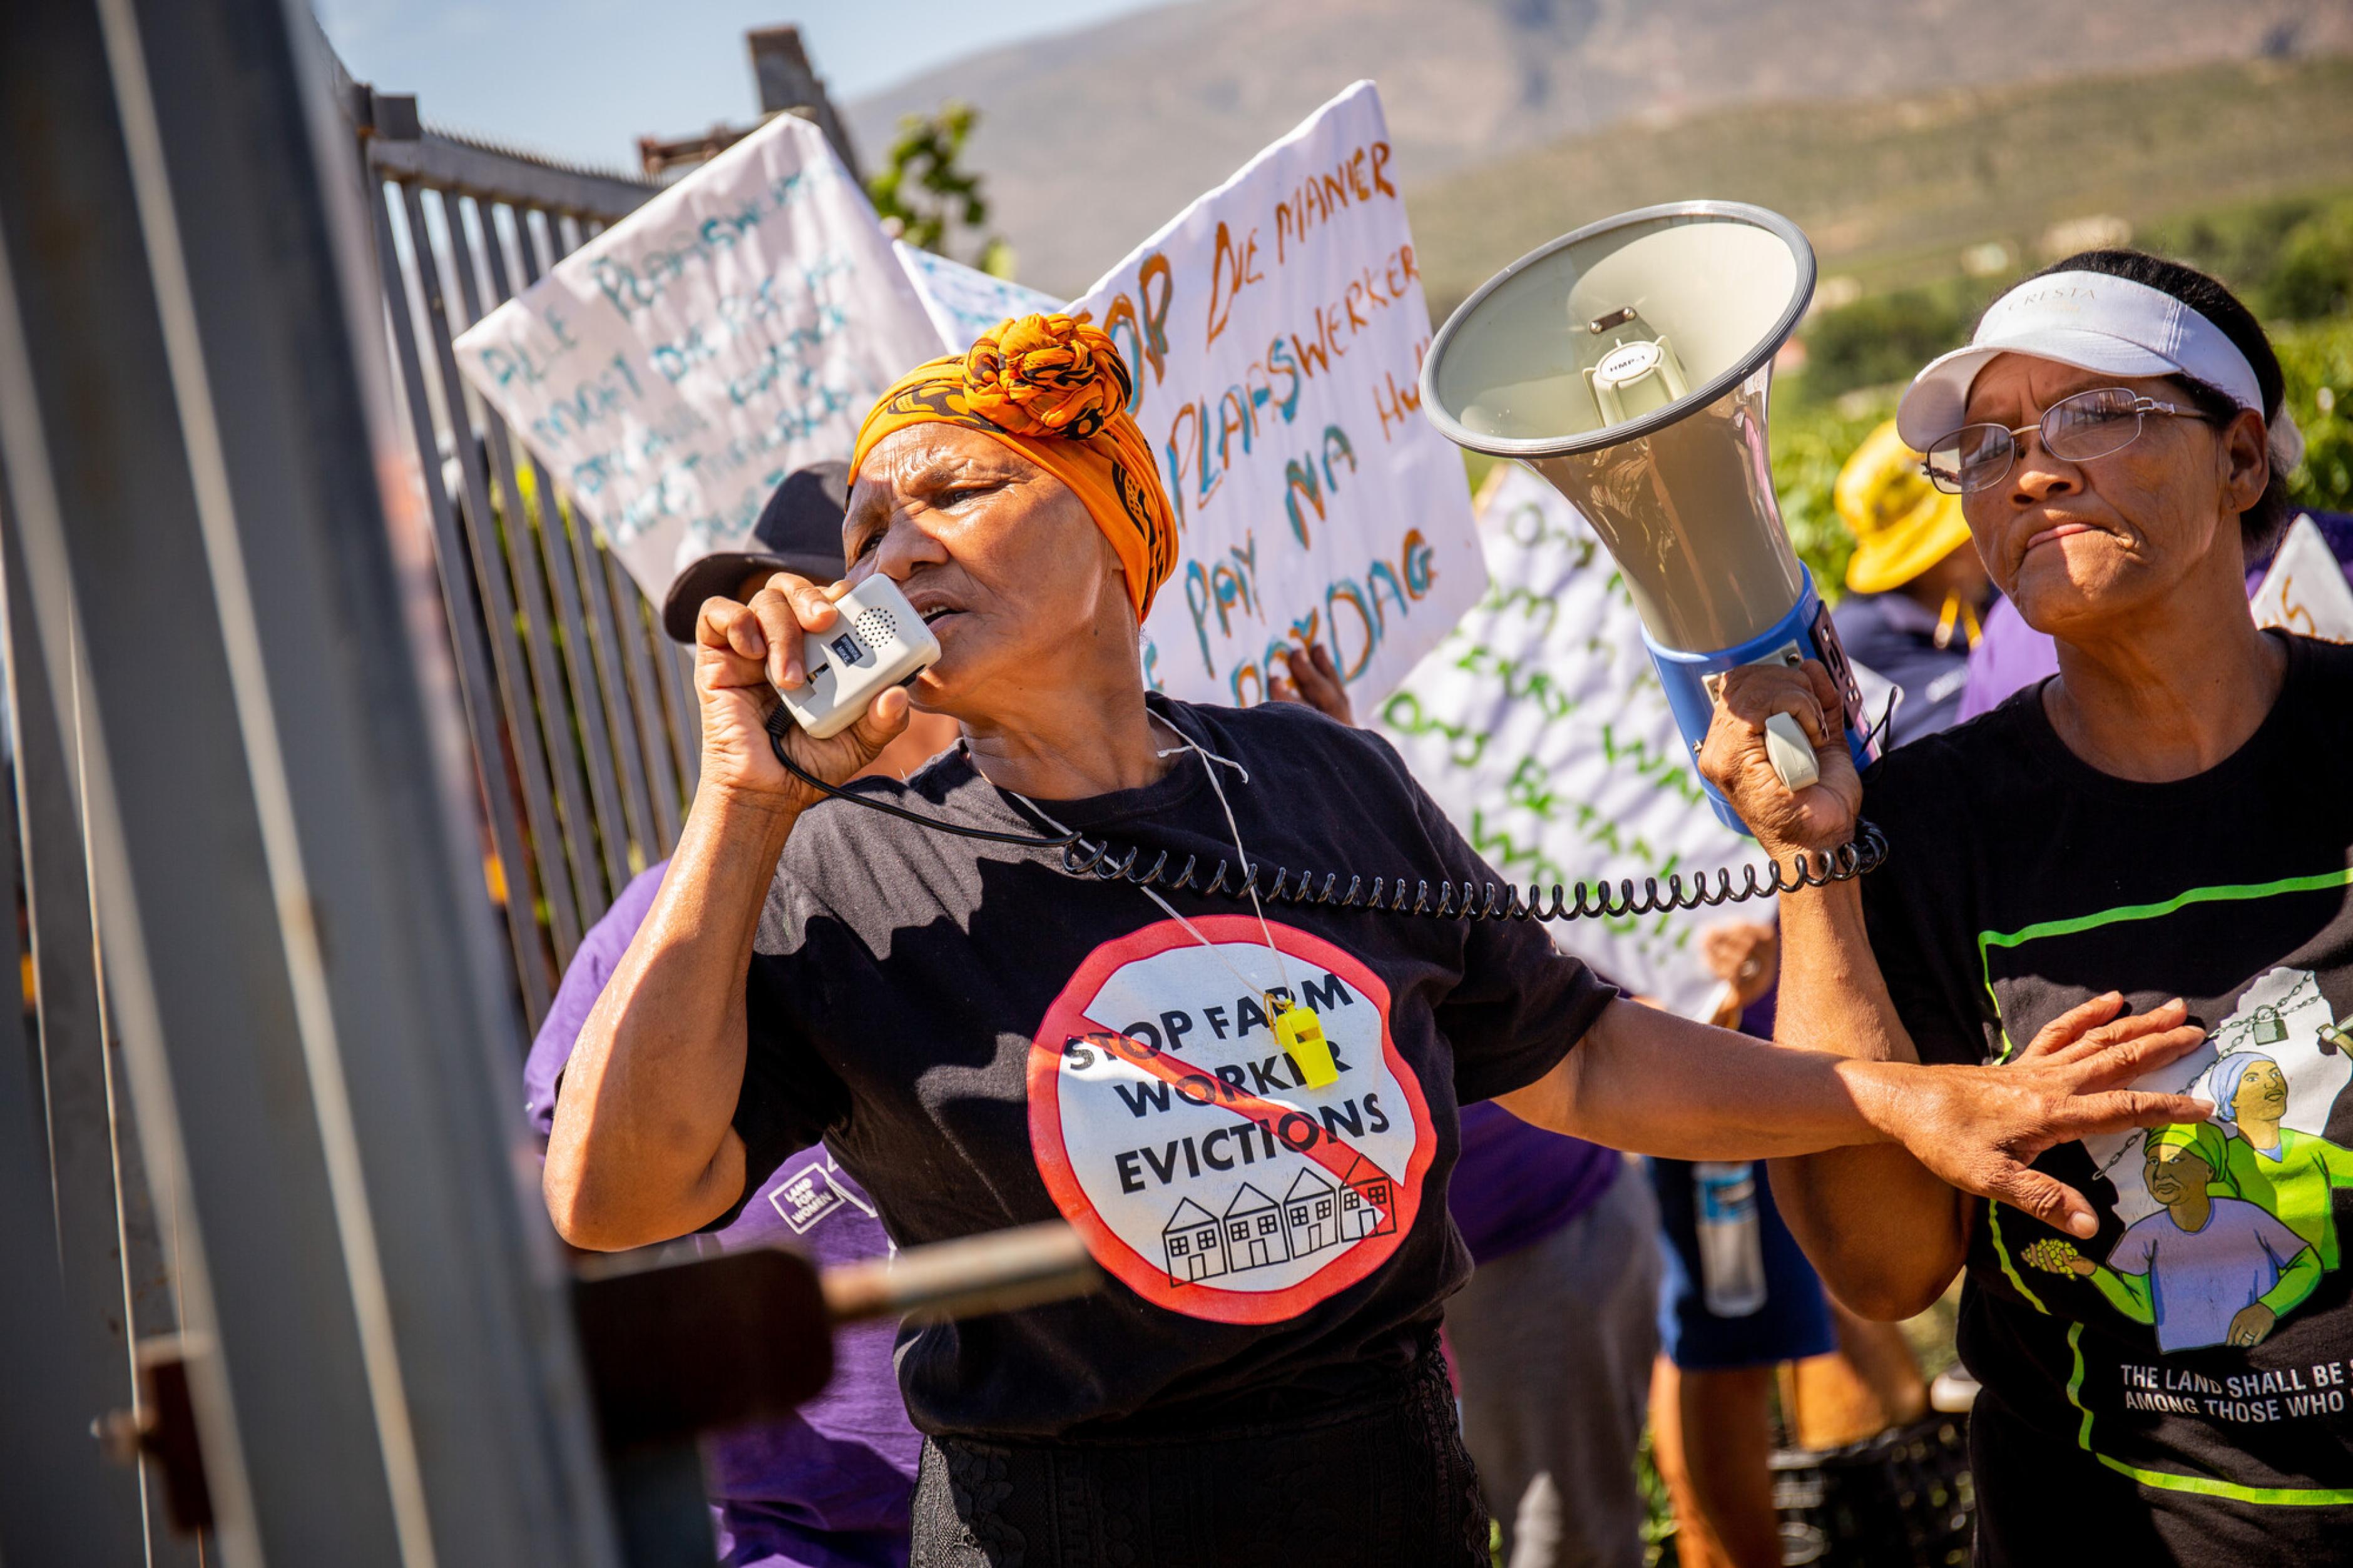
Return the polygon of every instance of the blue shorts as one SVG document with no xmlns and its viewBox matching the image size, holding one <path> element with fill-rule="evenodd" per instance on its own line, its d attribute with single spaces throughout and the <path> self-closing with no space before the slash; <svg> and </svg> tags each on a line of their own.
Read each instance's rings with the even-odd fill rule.
<svg viewBox="0 0 2353 1568">
<path fill-rule="evenodd" d="M 1757 1163 L 1756 1183 L 1767 1297 L 1757 1311 L 1740 1318 L 1720 1318 L 1706 1310 L 1700 1283 L 1694 1173 L 1691 1163 L 1654 1158 L 1647 1162 L 1661 1209 L 1663 1268 L 1659 1314 L 1662 1350 L 1679 1369 L 1689 1371 L 1741 1369 L 1826 1353 L 1835 1349 L 1835 1335 L 1820 1281 L 1777 1212 L 1761 1160 Z"/>
</svg>

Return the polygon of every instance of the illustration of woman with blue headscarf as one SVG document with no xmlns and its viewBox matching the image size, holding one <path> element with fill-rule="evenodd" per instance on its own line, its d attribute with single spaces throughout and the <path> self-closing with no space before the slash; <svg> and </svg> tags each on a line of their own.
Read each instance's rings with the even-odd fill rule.
<svg viewBox="0 0 2353 1568">
<path fill-rule="evenodd" d="M 2353 1153 L 2320 1137 L 2281 1125 L 2289 1102 L 2286 1078 L 2277 1060 L 2264 1052 L 2249 1050 L 2223 1056 L 2208 1069 L 2197 1092 L 2215 1103 L 2213 1121 L 2232 1135 L 2224 1141 L 2226 1170 L 2220 1173 L 2238 1196 L 2263 1206 L 2315 1247 L 2324 1270 L 2334 1270 L 2340 1256 L 2333 1210 L 2333 1188 L 2353 1187 Z"/>
</svg>

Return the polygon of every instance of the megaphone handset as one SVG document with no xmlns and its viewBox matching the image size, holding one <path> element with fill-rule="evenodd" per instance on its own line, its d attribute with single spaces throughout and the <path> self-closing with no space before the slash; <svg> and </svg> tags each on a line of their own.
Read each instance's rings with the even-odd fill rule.
<svg viewBox="0 0 2353 1568">
<path fill-rule="evenodd" d="M 1166 849 L 1147 861 L 1143 848 L 1087 840 L 1079 831 L 1011 832 L 955 823 L 828 784 L 795 761 L 785 738 L 797 724 L 818 740 L 845 731 L 890 684 L 909 685 L 939 657 L 939 646 L 889 579 L 877 574 L 837 602 L 842 630 L 810 641 L 807 685 L 786 693 L 765 722 L 772 751 L 782 767 L 814 791 L 939 832 L 992 843 L 1060 851 L 1059 869 L 1074 878 L 1124 881 L 1153 891 L 1183 891 L 1267 904 L 1467 921 L 1622 919 L 1736 903 L 1853 879 L 1876 868 L 1886 854 L 1885 841 L 1873 826 L 1859 822 L 1855 841 L 1818 856 L 1798 855 L 1790 867 L 1742 868 L 1737 881 L 1728 868 L 1692 878 L 1645 879 L 1639 890 L 1632 880 L 1542 887 L 1417 879 L 1295 869 L 1252 858 L 1240 872 L 1223 857 L 1208 871 L 1193 855 L 1174 867 Z"/>
</svg>

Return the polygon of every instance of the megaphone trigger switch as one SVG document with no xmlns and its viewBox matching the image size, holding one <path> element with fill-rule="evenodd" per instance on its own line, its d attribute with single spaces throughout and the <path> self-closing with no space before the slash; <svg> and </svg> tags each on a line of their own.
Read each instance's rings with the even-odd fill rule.
<svg viewBox="0 0 2353 1568">
<path fill-rule="evenodd" d="M 1764 731 L 1767 757 L 1783 784 L 1794 793 L 1809 788 L 1820 782 L 1820 773 L 1815 753 L 1797 720 L 1791 714 L 1777 712 L 1769 716 Z"/>
</svg>

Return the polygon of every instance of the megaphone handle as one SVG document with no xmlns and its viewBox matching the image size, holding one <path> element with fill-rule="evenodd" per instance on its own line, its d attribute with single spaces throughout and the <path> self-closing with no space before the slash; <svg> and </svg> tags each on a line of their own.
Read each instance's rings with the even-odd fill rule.
<svg viewBox="0 0 2353 1568">
<path fill-rule="evenodd" d="M 1765 738 L 1768 759 L 1783 784 L 1794 793 L 1810 787 L 1820 781 L 1820 774 L 1815 753 L 1795 716 L 1777 711 L 1767 720 Z"/>
</svg>

